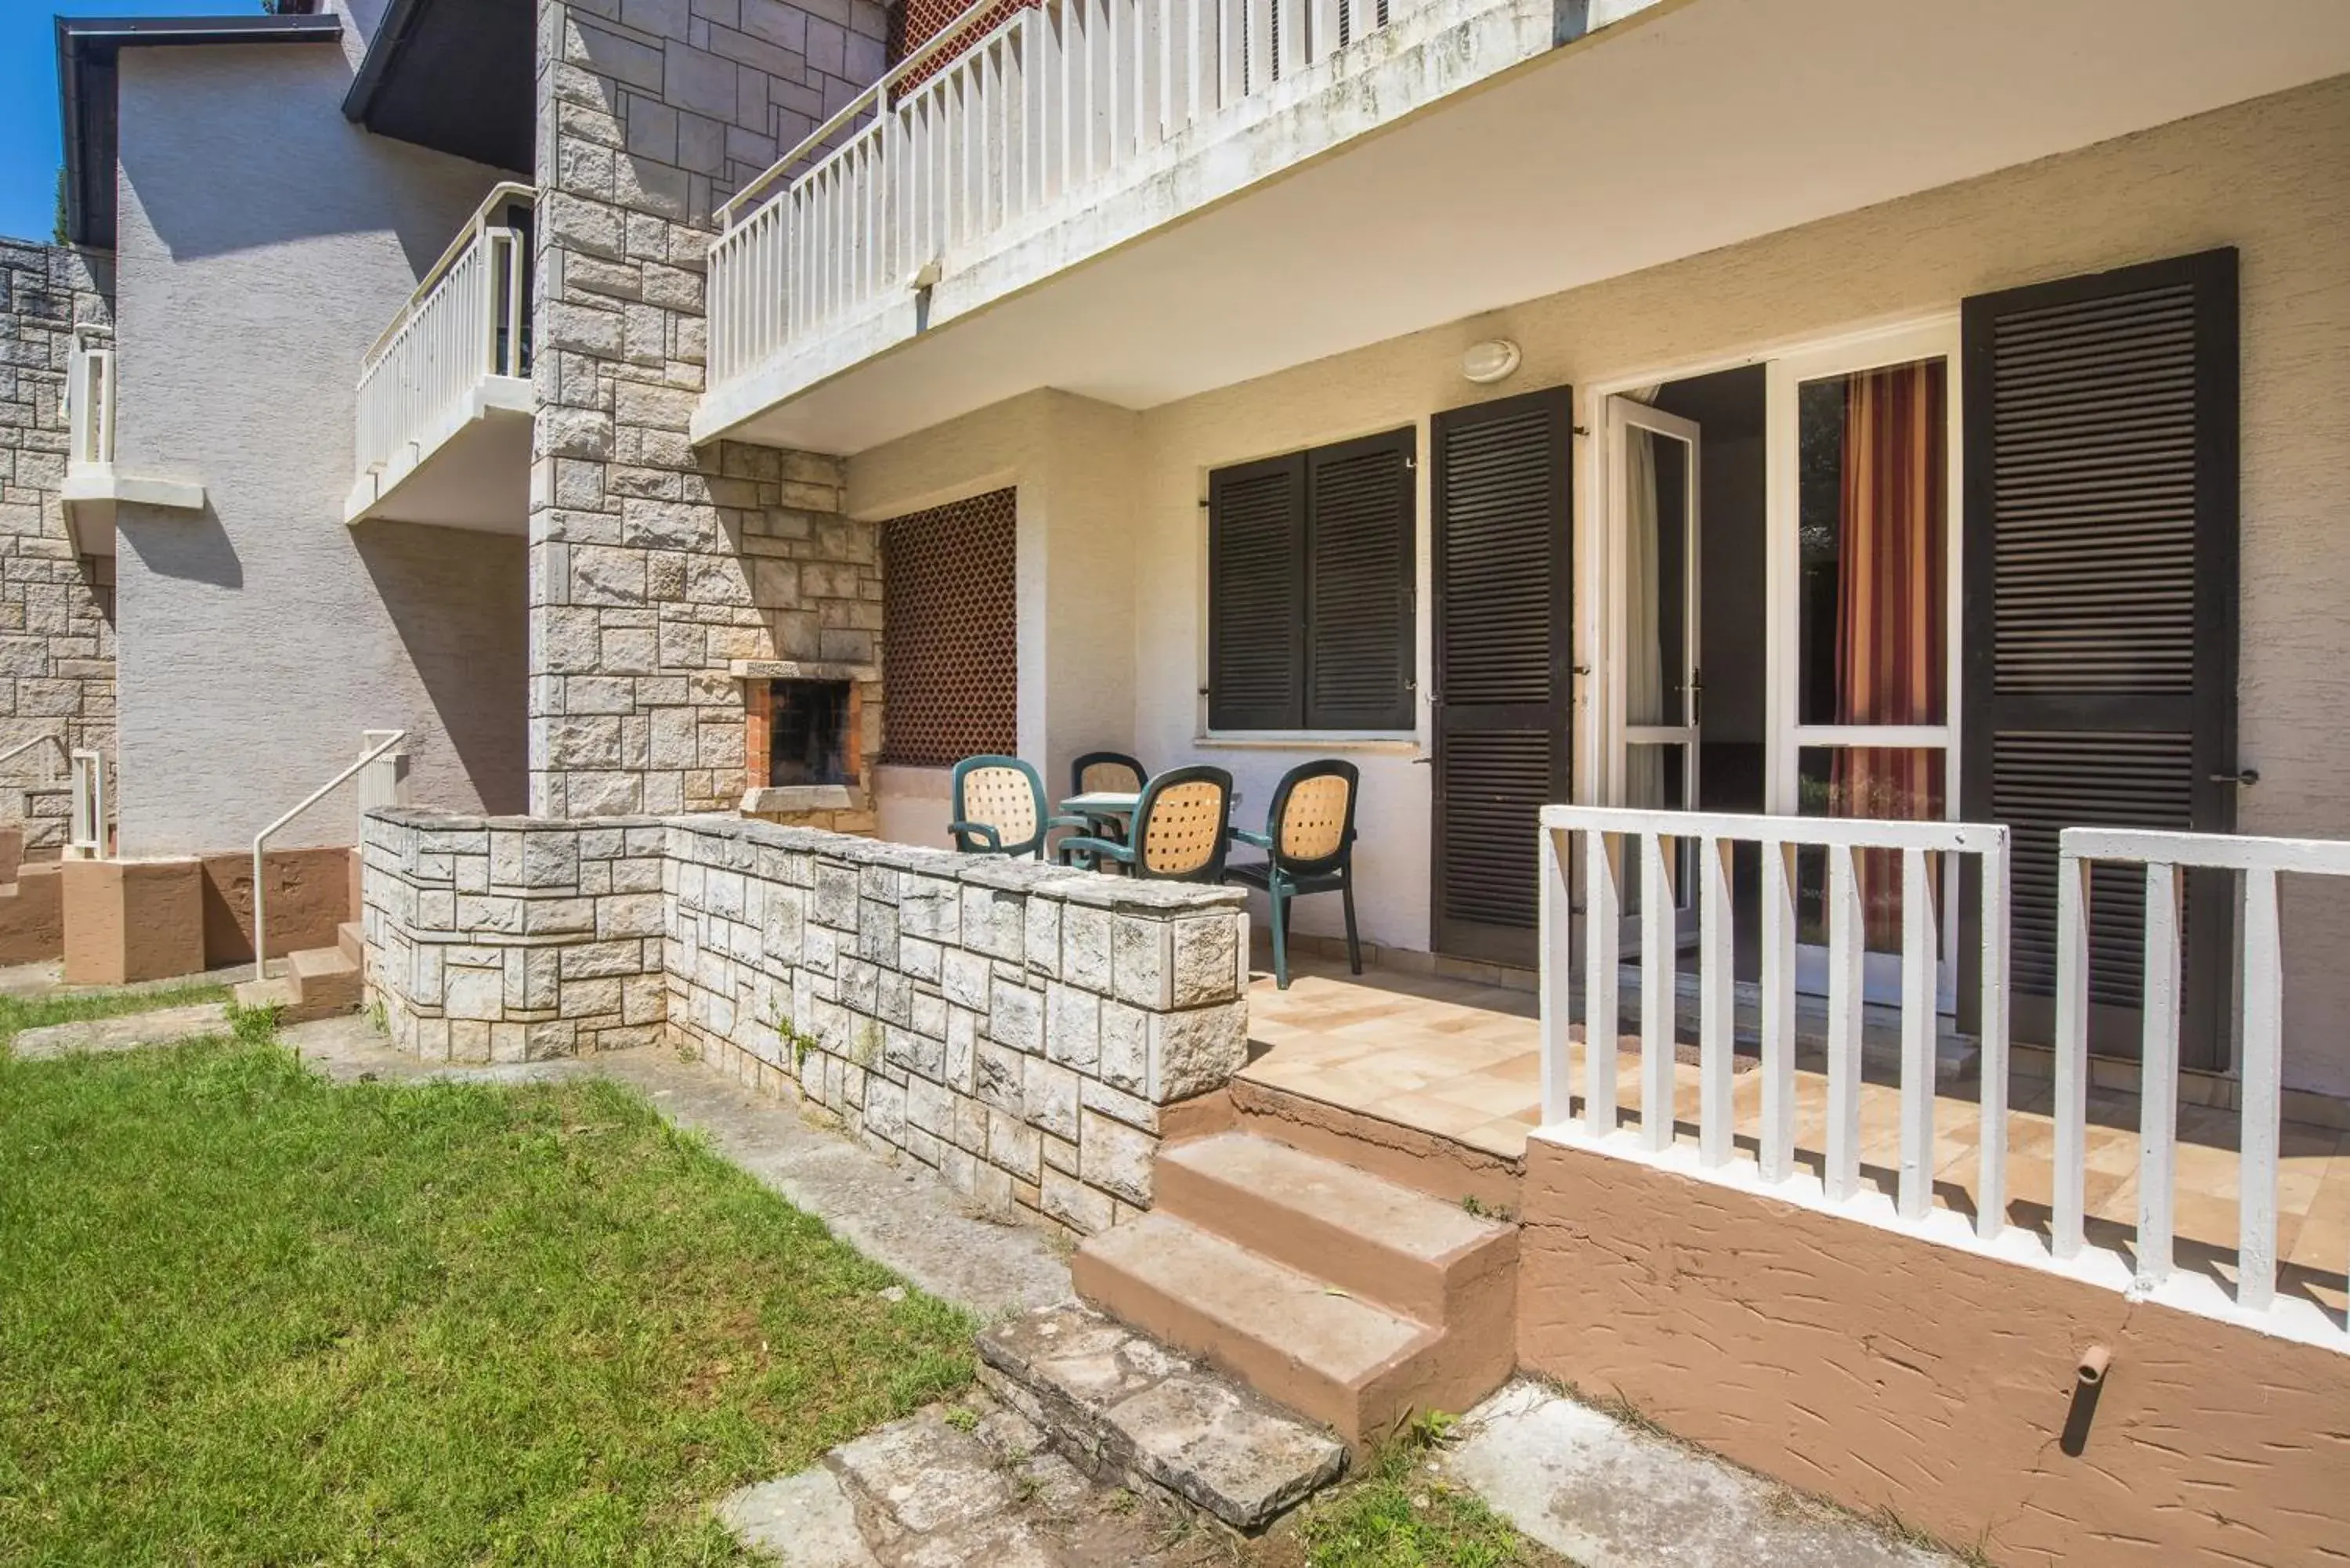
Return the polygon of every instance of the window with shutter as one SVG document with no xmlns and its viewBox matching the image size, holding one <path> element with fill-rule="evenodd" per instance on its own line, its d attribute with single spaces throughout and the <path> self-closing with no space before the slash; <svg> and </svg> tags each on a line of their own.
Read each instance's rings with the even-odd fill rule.
<svg viewBox="0 0 2350 1568">
<path fill-rule="evenodd" d="M 1963 792 L 1967 816 L 2009 823 L 2015 834 L 2012 971 L 2017 1037 L 2047 1040 L 2052 1024 L 2058 832 L 2090 825 L 2224 832 L 2234 829 L 2238 562 L 2236 254 L 2226 250 L 1973 298 L 1964 304 L 1965 597 Z M 2136 1054 L 2144 874 L 2113 866 L 2093 874 L 2092 1046 L 2104 1052 Z M 2220 1067 L 2233 909 L 2224 877 L 2195 872 L 2187 891 L 2187 986 L 2183 1043 L 2189 1065 Z"/>
<path fill-rule="evenodd" d="M 1407 430 L 1214 472 L 1210 476 L 1210 726 L 1216 730 L 1402 731 L 1412 726 L 1414 524 L 1412 473 L 1414 433 Z"/>
</svg>

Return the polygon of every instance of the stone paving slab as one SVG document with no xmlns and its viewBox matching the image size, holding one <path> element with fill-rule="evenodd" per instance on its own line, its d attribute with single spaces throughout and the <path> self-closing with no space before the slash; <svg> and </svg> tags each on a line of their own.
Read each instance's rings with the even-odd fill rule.
<svg viewBox="0 0 2350 1568">
<path fill-rule="evenodd" d="M 1586 1568 L 1957 1568 L 1956 1559 L 1904 1542 L 1709 1454 L 1649 1432 L 1530 1382 L 1507 1386 L 1464 1418 L 1442 1468 L 1480 1494 L 1524 1534 Z"/>
<path fill-rule="evenodd" d="M 768 1552 L 791 1568 L 880 1568 L 859 1533 L 854 1508 L 837 1475 L 821 1466 L 796 1474 L 742 1489 L 723 1501 L 718 1511 L 722 1521 L 747 1546 Z"/>
<path fill-rule="evenodd" d="M 116 985 L 73 985 L 64 981 L 62 960 L 47 960 L 21 965 L 0 966 L 0 993 L 27 999 L 99 992 L 144 992 L 172 990 L 197 984 L 233 984 L 251 979 L 253 967 L 250 963 L 230 965 L 198 973 Z"/>
<path fill-rule="evenodd" d="M 785 1568 L 1204 1568 L 1234 1562 L 1224 1539 L 1189 1529 L 1178 1506 L 1090 1480 L 1046 1444 L 1042 1431 L 976 1390 L 963 1404 L 931 1407 L 831 1450 L 819 1464 L 791 1477 L 743 1489 L 721 1502 L 719 1516 L 746 1544 L 774 1553 Z"/>
<path fill-rule="evenodd" d="M 1137 1332 L 1078 1303 L 1064 1303 L 1000 1324 L 979 1336 L 983 1379 L 993 1393 L 1051 1434 L 1058 1448 L 1097 1480 L 1139 1479 L 1160 1487 L 1243 1532 L 1256 1532 L 1344 1471 L 1347 1451 L 1335 1437 Z"/>
<path fill-rule="evenodd" d="M 152 1011 L 54 1024 L 20 1032 L 7 1048 L 19 1058 L 46 1058 L 88 1052 L 117 1052 L 226 1032 L 229 1026 L 225 1003 L 212 1002 L 156 1009 Z"/>
</svg>

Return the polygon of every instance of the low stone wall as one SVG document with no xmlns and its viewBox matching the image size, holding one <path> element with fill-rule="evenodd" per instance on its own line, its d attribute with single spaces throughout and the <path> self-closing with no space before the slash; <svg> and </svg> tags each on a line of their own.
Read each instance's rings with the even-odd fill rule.
<svg viewBox="0 0 2350 1568">
<path fill-rule="evenodd" d="M 1220 1088 L 1245 1060 L 1247 918 L 1239 890 L 1131 880 L 720 816 L 580 820 L 484 819 L 389 809 L 366 823 L 364 888 L 369 987 L 398 1044 L 431 1057 L 515 1060 L 662 1042 L 694 1051 L 746 1083 L 819 1104 L 866 1141 L 904 1152 L 992 1210 L 1037 1214 L 1076 1231 L 1097 1231 L 1149 1205 L 1152 1162 L 1169 1106 Z"/>
<path fill-rule="evenodd" d="M 362 917 L 369 992 L 397 1046 L 433 1060 L 522 1061 L 658 1043 L 667 1005 L 661 978 L 665 826 L 655 818 L 605 818 L 571 822 L 453 815 L 397 808 L 372 812 L 363 823 Z"/>
</svg>

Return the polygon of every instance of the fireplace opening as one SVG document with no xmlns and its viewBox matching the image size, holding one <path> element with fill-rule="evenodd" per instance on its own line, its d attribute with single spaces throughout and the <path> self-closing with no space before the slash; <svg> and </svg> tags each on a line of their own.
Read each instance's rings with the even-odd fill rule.
<svg viewBox="0 0 2350 1568">
<path fill-rule="evenodd" d="M 851 682 L 845 680 L 778 680 L 770 685 L 771 716 L 768 784 L 775 787 L 849 784 L 857 781 L 849 758 Z"/>
</svg>

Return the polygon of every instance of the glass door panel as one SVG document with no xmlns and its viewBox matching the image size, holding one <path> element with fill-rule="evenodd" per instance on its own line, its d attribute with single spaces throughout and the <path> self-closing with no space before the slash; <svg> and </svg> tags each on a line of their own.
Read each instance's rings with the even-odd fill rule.
<svg viewBox="0 0 2350 1568">
<path fill-rule="evenodd" d="M 1701 684 L 1699 656 L 1700 428 L 1696 423 L 1623 396 L 1608 399 L 1611 550 L 1616 635 L 1614 711 L 1620 716 L 1613 753 L 1612 798 L 1626 806 L 1678 811 L 1693 807 L 1697 794 Z M 1674 857 L 1677 926 L 1686 940 L 1694 940 L 1694 880 L 1687 872 L 1688 846 Z M 1639 941 L 1637 877 L 1627 879 L 1625 951 L 1629 956 Z"/>
<path fill-rule="evenodd" d="M 1930 820 L 1945 818 L 1955 795 L 1954 661 L 1950 634 L 1957 575 L 1953 518 L 1955 410 L 1943 328 L 1854 349 L 1801 356 L 1773 365 L 1774 660 L 1773 810 L 1843 819 Z M 1867 991 L 1871 1001 L 1898 1001 L 1902 915 L 1899 856 L 1879 851 L 1861 857 Z M 1799 857 L 1799 983 L 1806 992 L 1825 989 L 1824 854 Z M 1955 976 L 1955 879 L 1932 867 L 1944 1007 L 1950 1005 Z"/>
</svg>

